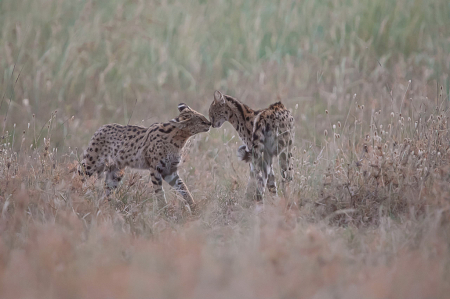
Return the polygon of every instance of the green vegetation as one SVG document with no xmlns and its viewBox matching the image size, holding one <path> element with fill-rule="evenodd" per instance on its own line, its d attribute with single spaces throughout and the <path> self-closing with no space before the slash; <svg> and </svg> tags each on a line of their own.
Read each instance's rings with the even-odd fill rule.
<svg viewBox="0 0 450 299">
<path fill-rule="evenodd" d="M 101 114 L 110 119 L 112 113 L 125 102 L 131 104 L 137 97 L 140 104 L 150 98 L 149 93 L 156 93 L 154 100 L 165 99 L 175 91 L 186 93 L 193 98 L 197 95 L 210 98 L 211 89 L 220 88 L 235 92 L 233 82 L 243 82 L 270 70 L 275 74 L 265 74 L 275 87 L 267 98 L 273 99 L 283 86 L 296 87 L 297 92 L 287 91 L 289 95 L 314 95 L 318 88 L 330 91 L 335 85 L 340 92 L 349 92 L 344 81 L 360 78 L 369 81 L 377 80 L 378 61 L 391 70 L 398 65 L 402 65 L 402 77 L 411 79 L 438 80 L 448 90 L 449 55 L 450 5 L 445 1 L 401 0 L 375 1 L 262 1 L 68 1 L 2 0 L 0 8 L 1 48 L 0 63 L 3 70 L 2 88 L 13 85 L 12 70 L 16 64 L 16 76 L 22 70 L 13 99 L 29 98 L 32 109 L 38 112 L 39 118 L 47 119 L 49 109 L 63 109 L 68 115 L 77 114 L 81 119 L 83 112 L 77 103 L 83 95 L 83 107 L 103 104 Z M 357 85 L 350 90 L 359 95 L 363 87 Z M 86 118 L 92 118 L 95 109 L 91 109 Z M 389 74 L 385 80 L 391 81 L 393 74 Z M 117 113 L 115 117 L 122 120 Z M 12 92 L 10 87 L 7 96 Z"/>
</svg>

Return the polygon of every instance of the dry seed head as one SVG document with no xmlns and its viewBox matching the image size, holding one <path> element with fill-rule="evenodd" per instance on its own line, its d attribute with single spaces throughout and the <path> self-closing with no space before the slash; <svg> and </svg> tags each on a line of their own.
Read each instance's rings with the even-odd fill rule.
<svg viewBox="0 0 450 299">
<path fill-rule="evenodd" d="M 390 114 L 392 118 L 395 116 L 394 112 L 390 112 L 392 113 Z"/>
<path fill-rule="evenodd" d="M 328 110 L 325 110 L 325 112 L 328 116 L 329 111 L 328 113 Z"/>
<path fill-rule="evenodd" d="M 334 130 L 336 129 L 336 125 L 334 123 L 332 127 L 333 127 L 333 131 Z"/>
<path fill-rule="evenodd" d="M 338 127 L 341 128 L 341 123 L 342 122 L 338 121 Z"/>
<path fill-rule="evenodd" d="M 324 133 L 324 135 L 327 136 L 328 134 L 327 130 L 325 128 Z"/>
<path fill-rule="evenodd" d="M 362 105 L 361 108 L 362 111 L 364 109 L 364 105 Z"/>
</svg>

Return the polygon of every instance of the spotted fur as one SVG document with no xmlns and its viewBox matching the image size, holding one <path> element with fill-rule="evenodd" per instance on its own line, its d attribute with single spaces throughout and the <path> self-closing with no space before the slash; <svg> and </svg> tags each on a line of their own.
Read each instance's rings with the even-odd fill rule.
<svg viewBox="0 0 450 299">
<path fill-rule="evenodd" d="M 166 123 L 156 123 L 147 128 L 138 126 L 113 124 L 104 125 L 97 130 L 91 139 L 88 147 L 85 152 L 78 170 L 80 175 L 86 174 L 90 176 L 96 173 L 100 176 L 103 172 L 107 172 L 105 181 L 107 196 L 115 188 L 121 180 L 123 175 L 123 168 L 128 167 L 136 169 L 146 169 L 150 171 L 151 179 L 159 206 L 163 207 L 167 204 L 162 186 L 163 179 L 180 193 L 192 210 L 195 204 L 187 187 L 178 174 L 177 170 L 183 158 L 185 145 L 190 137 L 196 134 L 209 131 L 211 123 L 201 114 L 193 110 L 185 104 L 178 104 L 179 116 Z"/>
<path fill-rule="evenodd" d="M 292 158 L 291 149 L 294 136 L 294 119 L 290 113 L 281 102 L 277 102 L 262 110 L 254 110 L 234 98 L 216 91 L 214 95 L 214 99 L 209 110 L 209 114 L 212 127 L 217 128 L 221 126 L 226 121 L 230 122 L 236 130 L 244 145 L 240 146 L 237 152 L 239 159 L 250 163 L 250 176 L 248 190 L 256 183 L 256 198 L 261 201 L 266 185 L 267 185 L 270 192 L 276 193 L 277 188 L 273 171 L 273 158 L 278 156 L 281 170 L 282 180 L 283 183 L 292 179 Z"/>
</svg>

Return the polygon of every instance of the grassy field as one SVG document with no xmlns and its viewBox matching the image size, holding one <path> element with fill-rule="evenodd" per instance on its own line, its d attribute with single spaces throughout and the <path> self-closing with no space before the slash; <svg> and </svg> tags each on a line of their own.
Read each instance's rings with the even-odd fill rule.
<svg viewBox="0 0 450 299">
<path fill-rule="evenodd" d="M 174 1 L 112 0 L 0 0 L 0 130 L 0 298 L 448 298 L 450 290 L 450 139 L 449 127 L 450 51 L 450 3 L 446 0 L 318 0 L 290 1 L 198 0 Z M 237 160 L 238 136 L 230 124 L 195 137 L 180 173 L 200 207 L 197 216 L 183 214 L 176 194 L 164 185 L 170 206 L 168 216 L 155 214 L 148 172 L 127 170 L 122 184 L 109 202 L 102 198 L 103 182 L 93 177 L 83 183 L 74 170 L 95 129 L 106 123 L 144 125 L 166 121 L 178 115 L 177 104 L 183 101 L 206 116 L 216 88 L 258 109 L 280 99 L 296 118 L 295 175 L 285 194 L 266 196 L 263 206 L 244 199 L 249 166 Z"/>
</svg>

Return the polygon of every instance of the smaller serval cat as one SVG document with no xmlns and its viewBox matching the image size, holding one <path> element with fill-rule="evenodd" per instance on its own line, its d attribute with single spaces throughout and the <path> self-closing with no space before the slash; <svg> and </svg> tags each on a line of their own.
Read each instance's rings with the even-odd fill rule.
<svg viewBox="0 0 450 299">
<path fill-rule="evenodd" d="M 107 196 L 115 188 L 121 180 L 123 175 L 123 170 L 126 166 L 137 169 L 149 169 L 159 208 L 163 208 L 166 204 L 165 194 L 162 188 L 162 179 L 177 190 L 192 210 L 196 205 L 187 187 L 178 174 L 177 170 L 183 158 L 185 145 L 190 137 L 196 134 L 209 131 L 211 124 L 203 115 L 193 110 L 185 104 L 178 104 L 179 116 L 166 123 L 154 123 L 149 128 L 131 125 L 108 124 L 99 128 L 91 139 L 78 169 L 80 175 L 86 174 L 90 176 L 97 172 L 99 176 L 106 171 L 105 183 Z"/>
<path fill-rule="evenodd" d="M 215 91 L 214 98 L 209 110 L 210 120 L 213 128 L 220 128 L 225 121 L 230 122 L 236 130 L 244 145 L 240 146 L 237 153 L 239 159 L 250 163 L 250 177 L 247 192 L 252 193 L 256 183 L 256 199 L 261 200 L 265 190 L 266 184 L 270 192 L 275 193 L 277 189 L 272 165 L 274 157 L 278 156 L 281 172 L 283 185 L 288 181 L 292 180 L 292 157 L 291 150 L 294 134 L 294 118 L 281 102 L 277 102 L 262 110 L 253 110 L 238 100 L 228 95 L 223 95 L 220 91 Z"/>
</svg>

